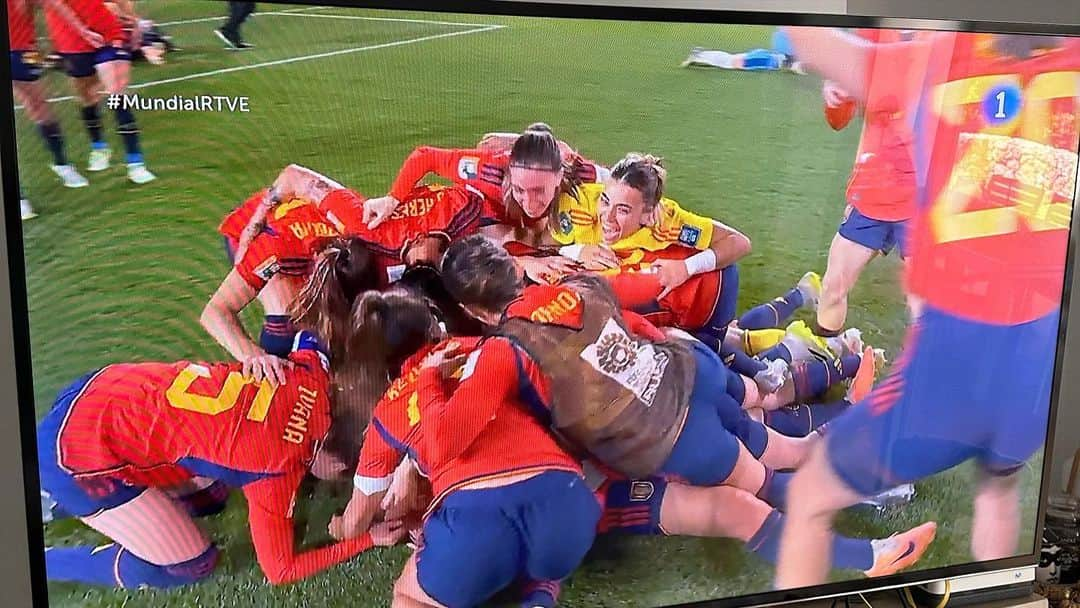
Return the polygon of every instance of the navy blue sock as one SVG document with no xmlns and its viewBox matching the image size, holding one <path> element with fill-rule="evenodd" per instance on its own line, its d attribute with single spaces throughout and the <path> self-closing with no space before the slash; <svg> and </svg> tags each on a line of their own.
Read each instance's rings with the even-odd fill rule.
<svg viewBox="0 0 1080 608">
<path fill-rule="evenodd" d="M 787 346 L 781 342 L 757 355 L 763 360 L 770 361 L 781 359 L 788 363 L 792 363 L 793 357 Z"/>
<path fill-rule="evenodd" d="M 91 145 L 93 149 L 100 149 L 108 147 L 102 136 L 102 123 L 98 106 L 94 105 L 92 106 L 83 106 L 81 111 L 82 119 L 90 137 Z"/>
<path fill-rule="evenodd" d="M 741 329 L 750 330 L 776 328 L 786 324 L 791 317 L 804 303 L 802 292 L 797 288 L 793 288 L 783 296 L 775 299 L 770 302 L 754 307 L 739 318 L 738 325 Z"/>
<path fill-rule="evenodd" d="M 187 562 L 165 566 L 154 565 L 132 554 L 116 543 L 97 547 L 85 546 L 48 548 L 45 553 L 48 580 L 75 582 L 93 585 L 134 589 L 144 585 L 157 588 L 169 588 L 193 583 L 210 575 L 216 565 L 218 554 L 217 549 L 213 544 L 201 555 Z"/>
<path fill-rule="evenodd" d="M 778 472 L 767 468 L 766 473 L 766 478 L 762 488 L 758 491 L 757 496 L 771 506 L 778 509 L 782 509 L 786 507 L 787 490 L 794 473 Z"/>
<path fill-rule="evenodd" d="M 267 315 L 264 320 L 264 325 L 260 337 L 260 347 L 266 352 L 283 358 L 288 356 L 292 349 L 294 339 L 297 331 L 289 315 Z"/>
<path fill-rule="evenodd" d="M 873 567 L 873 550 L 870 540 L 864 539 L 855 539 L 834 535 L 832 545 L 833 564 L 838 568 L 865 571 Z M 746 544 L 747 548 L 764 559 L 773 564 L 777 562 L 779 551 L 780 539 L 785 521 L 784 513 L 774 510 L 769 515 L 755 534 Z"/>
<path fill-rule="evenodd" d="M 759 372 L 766 369 L 767 365 L 762 361 L 747 354 L 740 349 L 726 345 L 721 345 L 720 356 L 726 366 L 744 376 L 752 378 Z"/>
<path fill-rule="evenodd" d="M 802 361 L 792 366 L 791 370 L 795 385 L 796 401 L 807 401 L 822 394 L 835 384 L 844 380 L 853 378 L 858 369 L 861 359 L 858 355 L 846 355 L 828 363 L 821 361 Z"/>
<path fill-rule="evenodd" d="M 793 437 L 805 437 L 822 425 L 834 419 L 846 410 L 851 404 L 845 400 L 832 403 L 794 405 L 765 413 L 765 421 L 766 425 L 782 434 Z"/>
<path fill-rule="evenodd" d="M 140 149 L 139 138 L 139 132 L 134 115 L 130 110 L 121 106 L 115 110 L 118 129 L 117 129 L 123 140 L 126 153 L 126 162 L 130 164 L 143 162 L 143 157 Z"/>
<path fill-rule="evenodd" d="M 52 155 L 54 165 L 67 165 L 68 161 L 64 151 L 64 143 L 59 124 L 55 121 L 38 125 L 40 133 L 45 142 L 47 147 Z"/>
</svg>

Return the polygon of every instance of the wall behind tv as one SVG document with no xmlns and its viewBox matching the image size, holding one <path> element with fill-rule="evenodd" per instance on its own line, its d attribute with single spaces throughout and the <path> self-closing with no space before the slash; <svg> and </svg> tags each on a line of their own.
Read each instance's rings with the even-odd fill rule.
<svg viewBox="0 0 1080 608">
<path fill-rule="evenodd" d="M 836 0 L 674 0 L 589 0 L 588 3 L 621 6 L 667 6 L 671 7 L 830 13 L 917 18 L 965 19 L 1080 24 L 1080 3 L 1076 0 Z M 0 555 L 0 588 L 4 589 L 4 604 L 12 608 L 31 605 L 25 511 L 21 489 L 23 481 L 21 471 L 10 304 L 10 295 L 6 289 L 0 287 L 0 490 L 0 538 L 5 539 Z M 1080 382 L 1063 388 L 1058 426 L 1058 440 L 1054 452 L 1055 480 L 1061 479 L 1064 462 L 1080 445 Z M 1066 340 L 1065 378 L 1080 378 L 1080 297 L 1075 297 L 1071 309 L 1074 325 Z M 0 230 L 0 286 L 6 285 L 8 280 L 7 242 L 4 232 Z M 1080 296 L 1080 273 L 1077 273 L 1073 291 Z M 4 171 L 11 171 L 10 159 L 0 158 Z M 15 201 L 4 201 L 3 208 L 16 209 Z M 4 220 L 4 211 L 0 207 L 0 226 Z M 573 3 L 569 0 L 549 0 L 561 3 Z"/>
</svg>

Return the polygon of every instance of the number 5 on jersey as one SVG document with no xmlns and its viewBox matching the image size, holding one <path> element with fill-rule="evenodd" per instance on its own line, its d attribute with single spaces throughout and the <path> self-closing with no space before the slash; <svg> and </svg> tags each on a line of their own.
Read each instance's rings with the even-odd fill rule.
<svg viewBox="0 0 1080 608">
<path fill-rule="evenodd" d="M 217 395 L 204 395 L 188 392 L 192 385 L 200 378 L 207 378 L 211 376 L 209 369 L 197 364 L 192 364 L 181 371 L 166 391 L 166 397 L 170 405 L 175 408 L 208 415 L 216 415 L 229 411 L 235 407 L 244 387 L 253 383 L 253 379 L 246 378 L 239 372 L 230 372 Z M 269 381 L 264 379 L 260 385 L 247 414 L 247 419 L 256 422 L 263 422 L 266 417 L 276 389 Z"/>
</svg>

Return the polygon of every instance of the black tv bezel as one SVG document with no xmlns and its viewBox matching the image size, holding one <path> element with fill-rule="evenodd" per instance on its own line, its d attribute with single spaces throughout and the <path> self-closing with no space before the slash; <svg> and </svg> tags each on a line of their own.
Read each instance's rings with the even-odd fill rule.
<svg viewBox="0 0 1080 608">
<path fill-rule="evenodd" d="M 650 7 L 636 7 L 483 0 L 443 3 L 436 0 L 291 0 L 260 0 L 261 3 L 499 16 L 744 25 L 854 27 L 973 32 L 1080 36 L 1080 25 L 944 19 L 906 18 L 820 13 L 793 13 Z M 25 260 L 20 215 L 14 103 L 10 86 L 0 92 L 0 103 L 11 109 L 0 123 L 0 153 L 4 199 L 16 376 L 28 543 L 33 550 L 30 556 L 31 584 L 34 607 L 49 606 L 44 557 L 44 532 L 41 524 L 40 481 L 37 467 L 36 428 Z M 1050 417 L 1046 436 L 1034 546 L 1031 553 L 990 561 L 976 562 L 908 572 L 878 578 L 836 582 L 790 590 L 773 591 L 673 605 L 665 608 L 709 607 L 716 608 L 785 603 L 923 583 L 955 577 L 1029 567 L 1038 563 L 1050 481 L 1053 442 L 1060 396 L 1062 366 L 1080 217 L 1074 210 L 1070 230 L 1051 396 Z M 10 63 L 0 68 L 8 81 L 11 77 Z M 4 34 L 2 45 L 10 51 L 10 42 Z M 0 8 L 6 18 L 6 5 Z M 224 4 L 207 0 L 206 4 Z"/>
</svg>

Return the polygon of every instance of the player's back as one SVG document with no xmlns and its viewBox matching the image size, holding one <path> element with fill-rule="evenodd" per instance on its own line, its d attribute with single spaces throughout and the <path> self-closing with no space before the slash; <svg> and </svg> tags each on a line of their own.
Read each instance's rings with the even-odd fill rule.
<svg viewBox="0 0 1080 608">
<path fill-rule="evenodd" d="M 60 437 L 62 464 L 77 473 L 87 474 L 117 469 L 135 475 L 173 464 L 196 469 L 202 474 L 215 467 L 220 473 L 219 479 L 238 485 L 269 475 L 291 471 L 306 464 L 316 443 L 324 438 L 329 426 L 328 374 L 315 352 L 306 351 L 292 355 L 295 367 L 287 373 L 287 383 L 276 388 L 266 381 L 258 384 L 242 375 L 240 363 L 208 363 L 194 362 L 117 364 L 105 368 L 92 380 L 74 406 Z"/>
<path fill-rule="evenodd" d="M 930 78 L 933 85 L 921 99 L 924 122 L 919 131 L 925 185 L 912 244 L 913 256 L 908 278 L 909 288 L 932 306 L 961 317 L 994 324 L 1011 325 L 1029 322 L 1059 310 L 1075 187 L 1080 117 L 1080 44 L 1070 40 L 1053 49 L 1034 50 L 1029 58 L 1019 59 L 996 48 L 1010 37 L 973 34 L 941 34 L 935 38 Z"/>
</svg>

